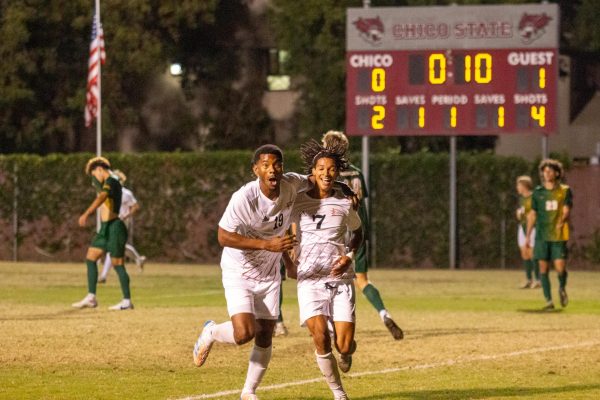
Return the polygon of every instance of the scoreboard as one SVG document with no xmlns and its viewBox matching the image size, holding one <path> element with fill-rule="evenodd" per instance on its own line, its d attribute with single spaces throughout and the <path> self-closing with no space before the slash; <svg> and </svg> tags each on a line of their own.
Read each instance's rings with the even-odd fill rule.
<svg viewBox="0 0 600 400">
<path fill-rule="evenodd" d="M 558 6 L 554 4 L 530 4 L 524 5 L 373 8 L 352 8 L 347 10 L 346 95 L 346 132 L 351 135 L 494 135 L 509 133 L 552 133 L 556 128 L 558 61 Z"/>
</svg>

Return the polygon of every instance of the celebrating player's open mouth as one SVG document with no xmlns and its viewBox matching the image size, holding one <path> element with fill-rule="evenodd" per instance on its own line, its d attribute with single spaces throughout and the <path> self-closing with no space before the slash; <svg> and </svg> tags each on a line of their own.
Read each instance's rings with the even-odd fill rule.
<svg viewBox="0 0 600 400">
<path fill-rule="evenodd" d="M 262 154 L 257 162 L 253 166 L 253 170 L 260 182 L 261 189 L 269 198 L 274 199 L 279 195 L 280 182 L 283 175 L 283 161 L 272 154 Z"/>
</svg>

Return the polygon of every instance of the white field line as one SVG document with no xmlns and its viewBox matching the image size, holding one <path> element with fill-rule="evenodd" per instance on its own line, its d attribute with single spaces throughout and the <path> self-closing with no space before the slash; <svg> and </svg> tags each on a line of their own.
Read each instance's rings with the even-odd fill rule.
<svg viewBox="0 0 600 400">
<path fill-rule="evenodd" d="M 355 377 L 359 377 L 384 374 L 412 370 L 419 370 L 430 369 L 478 361 L 494 360 L 521 356 L 524 355 L 542 353 L 552 351 L 596 346 L 600 345 L 600 341 L 586 342 L 539 348 L 489 355 L 482 355 L 431 363 L 392 368 L 380 370 L 358 372 L 347 374 L 344 376 Z M 289 382 L 259 387 L 259 391 L 269 391 L 320 382 L 324 379 L 320 377 L 316 378 Z M 233 395 L 240 395 L 241 389 L 217 392 L 209 394 L 194 395 L 178 399 L 176 400 L 196 400 L 216 398 Z"/>
</svg>

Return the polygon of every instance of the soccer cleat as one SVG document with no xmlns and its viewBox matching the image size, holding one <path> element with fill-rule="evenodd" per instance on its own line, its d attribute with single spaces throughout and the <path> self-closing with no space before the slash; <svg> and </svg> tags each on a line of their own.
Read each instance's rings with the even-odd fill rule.
<svg viewBox="0 0 600 400">
<path fill-rule="evenodd" d="M 141 256 L 135 260 L 137 266 L 141 273 L 144 269 L 144 265 L 147 258 L 145 257 L 147 256 Z"/>
<path fill-rule="evenodd" d="M 211 328 L 216 325 L 214 321 L 209 320 L 204 323 L 203 329 L 196 342 L 194 348 L 193 353 L 193 357 L 194 363 L 197 367 L 201 367 L 205 362 L 208 356 L 214 342 L 212 335 Z"/>
<path fill-rule="evenodd" d="M 123 299 L 122 301 L 115 305 L 109 307 L 109 310 L 123 310 L 134 309 L 134 306 L 130 300 L 127 300 Z"/>
<path fill-rule="evenodd" d="M 340 354 L 340 358 L 338 361 L 338 366 L 341 371 L 345 373 L 349 372 L 351 368 L 352 364 L 352 356 L 356 350 L 357 346 L 357 344 L 355 340 L 353 340 L 351 345 L 350 352 L 347 354 Z"/>
<path fill-rule="evenodd" d="M 275 337 L 282 336 L 287 336 L 288 334 L 288 330 L 284 323 L 282 322 L 277 322 L 275 328 L 273 332 L 273 336 Z"/>
<path fill-rule="evenodd" d="M 72 304 L 72 307 L 81 309 L 84 308 L 93 308 L 97 307 L 98 304 L 96 298 L 95 300 L 95 296 L 86 295 L 86 297 L 80 301 Z"/>
<path fill-rule="evenodd" d="M 565 288 L 559 290 L 560 301 L 561 305 L 563 308 L 567 306 L 569 301 Z"/>
<path fill-rule="evenodd" d="M 256 394 L 246 393 L 247 394 L 242 393 L 240 397 L 240 400 L 258 400 L 258 398 Z"/>
<path fill-rule="evenodd" d="M 402 340 L 404 336 L 404 334 L 401 328 L 395 323 L 393 319 L 387 316 L 386 316 L 383 321 L 385 325 L 392 335 L 395 340 Z"/>
<path fill-rule="evenodd" d="M 534 282 L 533 280 L 530 286 L 531 289 L 534 289 L 541 288 L 541 282 L 539 280 L 535 280 Z"/>
<path fill-rule="evenodd" d="M 544 307 L 543 306 L 542 311 L 550 311 L 555 309 L 555 307 L 552 301 L 548 301 Z"/>
<path fill-rule="evenodd" d="M 527 289 L 532 287 L 532 281 L 527 281 L 525 282 L 519 286 L 519 289 Z"/>
</svg>

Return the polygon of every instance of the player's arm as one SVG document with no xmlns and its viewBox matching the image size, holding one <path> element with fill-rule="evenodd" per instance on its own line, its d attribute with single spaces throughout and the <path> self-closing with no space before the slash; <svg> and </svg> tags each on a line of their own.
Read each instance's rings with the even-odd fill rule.
<svg viewBox="0 0 600 400">
<path fill-rule="evenodd" d="M 349 249 L 348 253 L 344 255 L 337 259 L 331 272 L 331 276 L 338 277 L 344 274 L 352 264 L 355 254 L 358 249 L 362 243 L 363 237 L 362 229 L 359 225 L 359 228 L 353 231 L 348 247 Z"/>
<path fill-rule="evenodd" d="M 234 232 L 230 232 L 219 226 L 218 231 L 218 238 L 219 244 L 223 247 L 228 247 L 243 250 L 265 250 L 273 252 L 283 252 L 292 249 L 297 243 L 293 235 L 285 235 L 281 237 L 276 237 L 269 239 L 260 239 L 247 237 Z"/>
<path fill-rule="evenodd" d="M 570 215 L 571 207 L 568 205 L 564 205 L 562 209 L 562 213 L 557 223 L 557 224 L 556 228 L 559 233 L 563 231 L 562 230 L 565 224 L 568 220 Z"/>
<path fill-rule="evenodd" d="M 537 212 L 533 209 L 528 213 L 527 218 L 527 223 L 526 242 L 526 246 L 528 247 L 532 247 L 531 240 L 531 235 L 537 219 Z"/>
<path fill-rule="evenodd" d="M 293 279 L 297 279 L 297 265 L 295 261 L 293 260 L 291 255 L 288 251 L 284 251 L 282 255 L 282 259 L 284 263 L 286 269 L 286 273 L 289 278 Z"/>
<path fill-rule="evenodd" d="M 97 210 L 104 202 L 108 197 L 108 192 L 102 190 L 98 195 L 91 204 L 86 210 L 79 218 L 78 222 L 80 227 L 84 227 L 89 216 Z"/>
<path fill-rule="evenodd" d="M 124 216 L 123 219 L 124 220 L 131 218 L 134 214 L 138 212 L 140 208 L 139 203 L 135 202 L 131 207 L 129 213 Z"/>
</svg>

